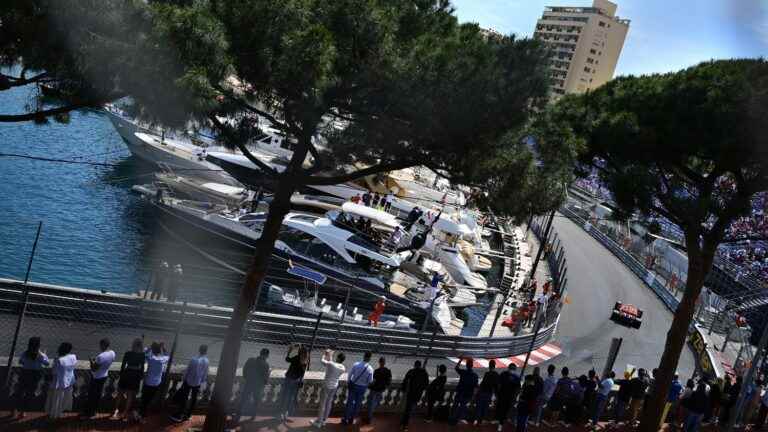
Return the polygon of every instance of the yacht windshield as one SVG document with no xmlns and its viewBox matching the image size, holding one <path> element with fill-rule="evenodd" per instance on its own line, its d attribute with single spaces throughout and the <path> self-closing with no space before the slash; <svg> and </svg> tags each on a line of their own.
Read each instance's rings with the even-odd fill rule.
<svg viewBox="0 0 768 432">
<path fill-rule="evenodd" d="M 374 242 L 372 238 L 359 233 L 360 234 L 355 234 L 348 238 L 348 241 L 357 245 L 362 246 L 370 250 L 381 254 L 382 252 L 381 248 L 378 244 Z"/>
<path fill-rule="evenodd" d="M 263 212 L 258 214 L 247 214 L 242 216 L 238 218 L 239 222 L 248 228 L 254 231 L 261 231 L 267 216 Z"/>
<path fill-rule="evenodd" d="M 333 225 L 339 228 L 352 233 L 352 235 L 348 240 L 351 242 L 377 252 L 381 251 L 379 244 L 382 240 L 380 232 L 373 228 L 372 221 L 363 217 L 355 218 L 343 213 L 335 211 L 330 211 L 327 214 Z"/>
<path fill-rule="evenodd" d="M 266 220 L 267 216 L 265 213 L 256 213 L 258 214 L 250 213 L 252 214 L 247 214 L 240 217 L 239 219 L 241 222 L 256 221 L 260 221 L 262 222 Z"/>
</svg>

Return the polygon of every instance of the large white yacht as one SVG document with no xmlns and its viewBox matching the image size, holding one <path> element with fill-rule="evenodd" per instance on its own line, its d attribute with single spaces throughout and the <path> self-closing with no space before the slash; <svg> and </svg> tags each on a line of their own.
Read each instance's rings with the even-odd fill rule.
<svg viewBox="0 0 768 432">
<path fill-rule="evenodd" d="M 348 302 L 348 308 L 370 309 L 377 298 L 384 296 L 387 300 L 387 314 L 404 315 L 417 322 L 424 322 L 426 315 L 431 316 L 431 321 L 446 331 L 458 321 L 448 306 L 464 307 L 477 303 L 474 294 L 453 282 L 450 273 L 437 262 L 424 259 L 405 264 L 412 252 L 395 252 L 381 244 L 372 235 L 352 229 L 340 219 L 341 212 L 324 217 L 301 213 L 290 213 L 284 218 L 267 279 L 271 283 L 287 289 L 307 288 L 307 282 L 291 276 L 291 267 L 305 268 L 323 275 L 327 279 L 315 287 L 327 301 Z M 239 250 L 248 252 L 220 257 L 230 265 L 243 269 L 250 263 L 249 259 L 257 247 L 266 217 L 266 213 L 250 213 L 243 210 L 229 210 L 226 206 L 183 200 L 170 196 L 152 196 L 153 201 L 174 233 L 190 242 L 211 247 L 221 245 L 228 251 Z M 429 290 L 429 282 L 435 273 L 440 273 L 445 290 Z M 345 203 L 347 212 L 359 218 L 372 209 L 362 206 L 361 212 Z M 387 219 L 372 221 L 384 228 Z"/>
</svg>

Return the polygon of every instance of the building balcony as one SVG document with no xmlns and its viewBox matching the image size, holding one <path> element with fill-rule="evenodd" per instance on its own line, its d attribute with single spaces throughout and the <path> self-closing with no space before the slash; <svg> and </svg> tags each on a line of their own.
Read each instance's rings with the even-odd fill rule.
<svg viewBox="0 0 768 432">
<path fill-rule="evenodd" d="M 550 63 L 549 67 L 554 70 L 558 70 L 566 72 L 569 70 L 570 66 L 570 62 L 562 61 L 556 61 L 558 62 L 554 62 Z"/>
<path fill-rule="evenodd" d="M 584 23 L 588 22 L 589 18 L 590 17 L 560 16 L 549 15 L 545 15 L 539 20 L 544 21 L 549 21 L 554 25 L 558 24 L 563 25 L 564 22 L 580 22 Z"/>
<path fill-rule="evenodd" d="M 568 35 L 573 34 L 580 34 L 583 27 L 575 25 L 553 24 L 538 24 L 535 31 L 543 32 Z"/>
</svg>

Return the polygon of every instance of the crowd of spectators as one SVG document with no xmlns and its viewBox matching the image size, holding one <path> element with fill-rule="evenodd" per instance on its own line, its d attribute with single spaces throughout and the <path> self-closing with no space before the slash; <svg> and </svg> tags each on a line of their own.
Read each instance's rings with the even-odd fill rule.
<svg viewBox="0 0 768 432">
<path fill-rule="evenodd" d="M 751 215 L 737 219 L 727 230 L 726 238 L 732 241 L 738 241 L 722 246 L 718 252 L 720 256 L 736 264 L 740 267 L 739 277 L 752 277 L 764 283 L 768 280 L 768 242 L 758 238 L 768 238 L 768 220 L 766 220 L 766 208 L 768 201 L 765 193 L 761 193 L 753 200 L 752 205 Z"/>
<path fill-rule="evenodd" d="M 464 358 L 453 368 L 458 378 L 453 399 L 446 399 L 447 367 L 440 364 L 432 377 L 419 360 L 401 379 L 401 430 L 407 430 L 414 414 L 423 404 L 426 422 L 439 421 L 450 423 L 495 424 L 497 431 L 527 432 L 529 423 L 546 427 L 594 426 L 608 422 L 622 429 L 637 425 L 650 396 L 656 371 L 628 370 L 619 375 L 609 370 L 602 378 L 593 370 L 578 376 L 565 367 L 559 369 L 551 363 L 545 371 L 535 366 L 530 374 L 519 372 L 514 362 L 498 372 L 492 359 L 482 376 L 473 369 L 474 359 Z M 673 431 L 679 427 L 684 432 L 696 432 L 700 424 L 726 425 L 732 417 L 742 388 L 746 389 L 742 421 L 762 428 L 768 415 L 768 394 L 761 376 L 754 383 L 742 382 L 742 377 L 717 379 L 694 377 L 683 384 L 676 374 L 667 396 L 663 417 Z M 372 355 L 369 351 L 347 368 L 345 354 L 326 350 L 321 360 L 325 374 L 314 428 L 323 428 L 331 415 L 338 389 L 343 384 L 347 389 L 341 424 L 370 424 L 393 381 L 393 375 L 381 357 L 375 370 L 371 363 Z M 53 377 L 48 387 L 45 411 L 49 419 L 59 419 L 72 410 L 77 358 L 70 343 L 62 343 L 51 359 L 40 348 L 41 339 L 33 336 L 19 360 L 22 371 L 13 402 L 15 408 L 11 421 L 25 417 L 46 370 L 50 368 Z M 237 424 L 246 416 L 273 415 L 284 423 L 295 414 L 298 393 L 309 364 L 309 351 L 303 345 L 291 345 L 285 356 L 285 370 L 276 411 L 261 406 L 271 374 L 268 349 L 262 349 L 257 357 L 249 358 L 244 365 L 240 400 L 231 418 Z M 169 357 L 160 341 L 146 347 L 138 337 L 123 355 L 118 380 L 118 394 L 112 419 L 143 422 L 150 412 L 153 405 L 168 368 Z M 171 421 L 186 422 L 195 410 L 197 398 L 210 373 L 206 345 L 201 345 L 196 356 L 186 366 L 181 387 L 173 393 Z M 91 369 L 85 403 L 81 406 L 80 419 L 97 418 L 110 368 L 118 359 L 107 338 L 99 341 L 100 354 L 90 359 Z M 341 383 L 343 374 L 347 375 L 346 384 Z"/>
<path fill-rule="evenodd" d="M 587 191 L 600 199 L 605 200 L 611 200 L 612 196 L 609 190 L 603 185 L 601 183 L 595 172 L 589 176 L 585 178 L 580 178 L 574 181 L 572 184 L 579 188 Z"/>
<path fill-rule="evenodd" d="M 746 277 L 754 279 L 764 284 L 768 283 L 768 241 L 759 238 L 768 239 L 768 221 L 765 214 L 768 209 L 768 194 L 762 193 L 756 196 L 752 203 L 751 214 L 738 219 L 727 229 L 726 238 L 730 241 L 719 248 L 718 255 L 722 258 L 736 265 L 737 269 L 735 276 L 740 279 Z M 580 189 L 585 190 L 602 200 L 612 200 L 611 192 L 601 183 L 596 173 L 592 173 L 588 177 L 577 179 L 573 184 Z M 721 183 L 720 187 L 727 187 L 730 185 Z M 665 227 L 672 224 L 668 222 L 661 225 Z"/>
</svg>

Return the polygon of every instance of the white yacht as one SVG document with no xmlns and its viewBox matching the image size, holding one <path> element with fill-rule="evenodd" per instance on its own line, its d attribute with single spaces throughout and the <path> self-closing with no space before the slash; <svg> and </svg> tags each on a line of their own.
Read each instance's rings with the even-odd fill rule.
<svg viewBox="0 0 768 432">
<path fill-rule="evenodd" d="M 450 297 L 435 307 L 425 299 L 417 300 L 404 295 L 401 289 L 427 284 L 424 275 L 431 275 L 431 271 L 421 265 L 420 271 L 408 272 L 400 267 L 411 252 L 393 253 L 375 242 L 370 236 L 351 230 L 335 219 L 300 213 L 289 213 L 284 219 L 267 280 L 287 288 L 304 286 L 304 282 L 294 278 L 289 282 L 292 266 L 298 266 L 326 276 L 328 281 L 317 287 L 328 301 L 342 302 L 349 296 L 349 307 L 370 308 L 377 298 L 383 295 L 387 298 L 387 312 L 422 322 L 430 309 L 437 325 L 446 329 L 451 323 L 437 321 L 441 308 L 449 306 Z M 173 232 L 182 238 L 212 247 L 222 245 L 226 251 L 243 250 L 249 253 L 235 255 L 227 264 L 243 268 L 251 262 L 247 259 L 259 245 L 258 241 L 266 217 L 266 213 L 249 213 L 243 210 L 234 211 L 219 205 L 182 200 L 169 196 L 162 196 L 153 200 Z M 466 305 L 473 303 L 462 293 L 452 296 Z"/>
<path fill-rule="evenodd" d="M 205 178 L 211 181 L 229 185 L 238 186 L 238 182 L 219 166 L 205 160 L 209 152 L 222 156 L 227 155 L 244 157 L 236 151 L 228 149 L 218 144 L 212 137 L 196 132 L 177 133 L 160 129 L 132 118 L 114 105 L 106 105 L 105 110 L 109 119 L 126 144 L 133 155 L 147 163 L 165 166 L 184 176 Z M 267 132 L 259 134 L 250 141 L 248 145 L 254 155 L 279 169 L 280 164 L 285 164 L 292 153 L 287 140 L 272 129 L 266 129 Z"/>
</svg>

